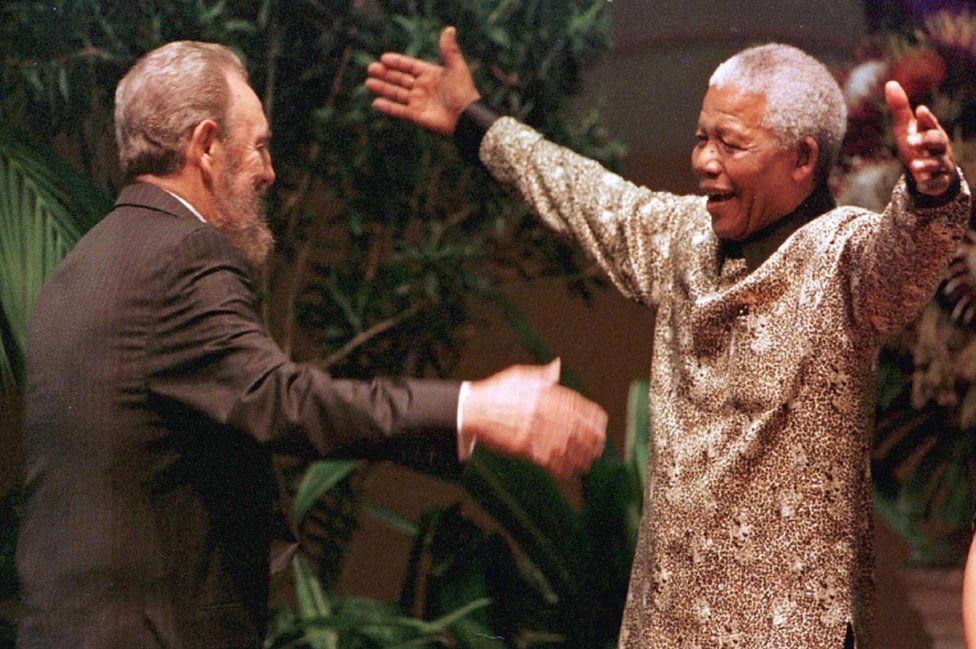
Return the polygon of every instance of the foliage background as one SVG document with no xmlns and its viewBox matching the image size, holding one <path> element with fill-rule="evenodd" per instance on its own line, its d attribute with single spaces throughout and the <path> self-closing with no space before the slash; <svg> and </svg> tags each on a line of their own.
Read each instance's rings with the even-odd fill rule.
<svg viewBox="0 0 976 649">
<path fill-rule="evenodd" d="M 599 281 L 571 249 L 545 234 L 519 203 L 504 196 L 480 169 L 460 162 L 452 144 L 381 118 L 372 111 L 362 85 L 366 65 L 387 48 L 435 59 L 437 34 L 446 23 L 456 25 L 483 94 L 494 105 L 613 168 L 623 150 L 604 136 L 598 110 L 578 118 L 570 109 L 583 67 L 609 46 L 605 1 L 271 0 L 187 0 L 123 3 L 92 0 L 63 0 L 51 2 L 5 2 L 0 10 L 0 121 L 9 132 L 4 153 L 28 146 L 40 168 L 55 150 L 93 187 L 78 194 L 98 196 L 85 206 L 48 200 L 45 211 L 26 211 L 32 195 L 25 189 L 1 216 L 6 232 L 41 231 L 41 237 L 0 250 L 0 259 L 26 280 L 16 300 L 0 294 L 3 394 L 16 396 L 22 379 L 22 333 L 29 307 L 54 256 L 44 256 L 58 231 L 67 246 L 105 210 L 101 201 L 120 189 L 111 128 L 112 93 L 117 80 L 139 55 L 165 42 L 183 38 L 223 42 L 242 55 L 273 128 L 272 151 L 279 179 L 270 198 L 270 221 L 279 241 L 276 256 L 260 274 L 265 321 L 282 347 L 296 359 L 323 366 L 336 375 L 364 378 L 382 374 L 436 376 L 449 375 L 478 323 L 477 304 L 497 309 L 539 361 L 552 355 L 506 296 L 507 288 L 545 278 L 586 299 Z M 460 483 L 495 521 L 489 532 L 456 507 L 432 511 L 417 522 L 363 502 L 361 468 L 341 482 L 331 479 L 336 467 L 280 460 L 285 489 L 302 497 L 309 489 L 326 500 L 292 517 L 302 520 L 301 542 L 317 559 L 312 567 L 294 562 L 294 598 L 284 589 L 269 646 L 423 646 L 448 634 L 462 646 L 549 645 L 592 647 L 614 642 L 628 573 L 640 496 L 637 468 L 607 454 L 573 507 L 546 476 L 531 468 L 478 453 Z M 417 539 L 402 599 L 389 605 L 332 595 L 346 541 L 365 508 Z M 431 620 L 421 625 L 404 619 L 405 610 Z M 18 496 L 15 490 L 4 513 L 16 514 Z M 456 566 L 431 578 L 431 567 Z"/>
</svg>

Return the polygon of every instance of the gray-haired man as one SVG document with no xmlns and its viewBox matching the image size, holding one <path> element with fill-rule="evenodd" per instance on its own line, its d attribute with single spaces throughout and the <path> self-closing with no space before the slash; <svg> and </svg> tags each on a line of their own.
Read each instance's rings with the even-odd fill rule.
<svg viewBox="0 0 976 649">
<path fill-rule="evenodd" d="M 80 240 L 44 285 L 32 316 L 28 343 L 25 409 L 27 505 L 18 543 L 18 567 L 24 592 L 18 643 L 22 648 L 261 647 L 266 623 L 273 481 L 271 455 L 276 449 L 313 456 L 409 457 L 451 466 L 465 459 L 475 443 L 533 461 L 560 477 L 585 470 L 604 446 L 606 415 L 600 407 L 558 384 L 558 361 L 544 367 L 514 366 L 481 381 L 341 380 L 289 360 L 262 326 L 248 268 L 266 257 L 273 243 L 262 212 L 262 195 L 274 181 L 268 122 L 237 55 L 218 44 L 183 41 L 166 44 L 142 57 L 118 84 L 115 115 L 121 166 L 128 179 L 112 212 Z"/>
<path fill-rule="evenodd" d="M 651 392 L 653 466 L 620 640 L 622 648 L 695 647 L 818 647 L 865 646 L 871 595 L 870 487 L 867 467 L 875 359 L 881 336 L 908 322 L 933 292 L 959 240 L 968 214 L 969 194 L 957 170 L 945 132 L 928 108 L 911 109 L 903 90 L 893 82 L 886 89 L 898 154 L 907 171 L 883 214 L 834 205 L 825 181 L 844 134 L 846 111 L 839 88 L 823 65 L 796 48 L 775 44 L 744 50 L 717 68 L 703 100 L 691 162 L 704 196 L 678 196 L 635 186 L 509 118 L 498 118 L 482 103 L 450 27 L 440 36 L 444 67 L 391 53 L 370 65 L 367 87 L 380 96 L 373 104 L 380 111 L 455 138 L 501 182 L 520 194 L 550 227 L 576 241 L 596 260 L 623 294 L 657 310 Z"/>
</svg>

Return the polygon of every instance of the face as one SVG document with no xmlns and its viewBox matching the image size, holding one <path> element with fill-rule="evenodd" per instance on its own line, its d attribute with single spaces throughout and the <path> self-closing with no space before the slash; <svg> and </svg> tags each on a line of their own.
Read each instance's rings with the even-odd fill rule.
<svg viewBox="0 0 976 649">
<path fill-rule="evenodd" d="M 231 75 L 230 80 L 230 107 L 227 118 L 228 123 L 223 141 L 224 151 L 222 162 L 215 171 L 214 192 L 215 211 L 214 224 L 240 248 L 249 262 L 258 267 L 264 262 L 275 244 L 264 214 L 263 198 L 275 178 L 268 147 L 270 136 L 269 127 L 259 100 L 251 88 L 240 78 Z"/>
<path fill-rule="evenodd" d="M 796 147 L 783 147 L 770 130 L 762 125 L 762 117 L 766 102 L 764 95 L 740 91 L 732 85 L 719 88 L 710 87 L 704 98 L 696 132 L 696 144 L 692 153 L 692 166 L 698 178 L 701 191 L 708 196 L 707 209 L 711 216 L 713 229 L 720 238 L 739 240 L 746 238 L 794 210 L 808 193 L 796 171 Z"/>
</svg>

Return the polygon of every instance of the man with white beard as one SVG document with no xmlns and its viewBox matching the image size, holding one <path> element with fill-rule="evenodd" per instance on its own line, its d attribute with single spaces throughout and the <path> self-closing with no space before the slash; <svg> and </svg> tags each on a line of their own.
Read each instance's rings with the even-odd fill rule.
<svg viewBox="0 0 976 649">
<path fill-rule="evenodd" d="M 80 240 L 45 283 L 32 316 L 28 341 L 25 409 L 27 502 L 18 545 L 18 568 L 23 590 L 19 647 L 261 647 L 266 624 L 272 503 L 275 494 L 271 455 L 275 449 L 310 456 L 417 457 L 419 448 L 426 461 L 453 464 L 465 461 L 475 443 L 536 462 L 561 478 L 587 469 L 604 445 L 606 415 L 601 408 L 558 384 L 558 362 L 544 367 L 514 366 L 482 381 L 378 380 L 366 382 L 333 379 L 324 372 L 290 362 L 262 326 L 248 268 L 262 263 L 274 243 L 262 212 L 262 197 L 274 180 L 267 120 L 238 57 L 221 45 L 183 41 L 165 45 L 142 57 L 117 85 L 115 114 L 120 163 L 129 184 L 121 191 L 114 210 Z"/>
</svg>

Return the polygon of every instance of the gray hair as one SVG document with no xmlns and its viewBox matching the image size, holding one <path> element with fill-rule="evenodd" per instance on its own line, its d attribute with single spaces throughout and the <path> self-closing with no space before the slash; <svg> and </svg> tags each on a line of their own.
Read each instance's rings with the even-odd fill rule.
<svg viewBox="0 0 976 649">
<path fill-rule="evenodd" d="M 212 119 L 218 124 L 218 136 L 222 138 L 227 129 L 226 116 L 229 100 L 228 74 L 235 74 L 247 81 L 247 71 L 238 56 L 222 45 L 192 41 L 175 41 L 162 46 L 141 57 L 119 82 L 115 95 L 115 131 L 121 169 L 127 180 L 144 173 L 163 176 L 176 172 L 183 164 L 186 146 L 195 126 L 207 119 Z"/>
<path fill-rule="evenodd" d="M 820 148 L 815 177 L 819 181 L 825 180 L 839 155 L 846 130 L 847 110 L 841 89 L 827 68 L 819 61 L 797 48 L 782 44 L 772 43 L 742 50 L 718 66 L 708 83 L 713 87 L 733 86 L 741 90 L 766 96 L 766 104 L 762 120 L 764 126 L 770 129 L 784 146 L 793 146 L 804 136 L 812 136 Z"/>
</svg>

